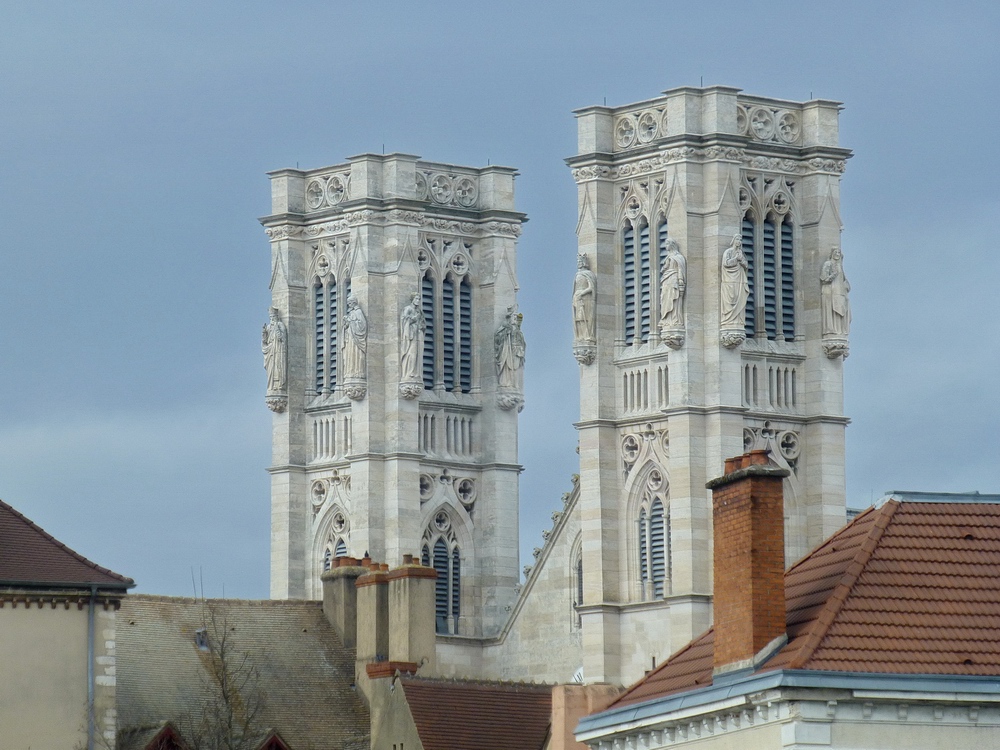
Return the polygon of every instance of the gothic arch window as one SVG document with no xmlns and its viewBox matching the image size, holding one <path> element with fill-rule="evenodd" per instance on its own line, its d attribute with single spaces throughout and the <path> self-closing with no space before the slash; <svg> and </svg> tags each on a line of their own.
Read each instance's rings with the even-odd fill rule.
<svg viewBox="0 0 1000 750">
<path fill-rule="evenodd" d="M 344 538 L 341 537 L 334 540 L 333 539 L 327 544 L 324 552 L 322 570 L 326 571 L 331 569 L 333 558 L 347 557 L 347 547 Z"/>
<path fill-rule="evenodd" d="M 435 584 L 435 610 L 436 632 L 444 634 L 455 634 L 459 632 L 459 620 L 461 613 L 461 551 L 447 511 L 441 510 L 435 516 L 424 536 L 421 552 L 421 564 L 434 568 L 438 574 Z"/>
<path fill-rule="evenodd" d="M 747 302 L 745 331 L 747 336 L 771 340 L 795 340 L 794 253 L 794 226 L 788 198 L 782 189 L 774 191 L 769 198 L 769 208 L 763 210 L 759 204 L 746 209 L 741 225 L 743 251 L 748 263 L 748 282 L 750 291 Z M 790 191 L 792 185 L 785 183 Z"/>
<path fill-rule="evenodd" d="M 660 494 L 652 494 L 645 497 L 639 509 L 637 526 L 638 569 L 642 600 L 664 599 L 670 592 L 671 562 L 669 505 L 666 497 Z"/>
<path fill-rule="evenodd" d="M 469 393 L 472 387 L 472 285 L 468 275 L 448 272 L 439 282 L 428 269 L 422 278 L 421 287 L 422 308 L 426 327 L 424 339 L 423 366 L 424 389 L 433 389 L 436 385 L 446 391 Z"/>
<path fill-rule="evenodd" d="M 635 231 L 631 224 L 626 224 L 623 230 L 623 329 L 625 345 L 629 345 L 633 343 L 636 333 L 636 279 L 635 244 Z"/>
</svg>

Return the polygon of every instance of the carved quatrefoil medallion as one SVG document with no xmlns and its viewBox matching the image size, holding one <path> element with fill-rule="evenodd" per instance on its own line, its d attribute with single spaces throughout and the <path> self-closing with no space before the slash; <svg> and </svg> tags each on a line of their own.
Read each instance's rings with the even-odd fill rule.
<svg viewBox="0 0 1000 750">
<path fill-rule="evenodd" d="M 440 204 L 446 204 L 450 202 L 454 195 L 454 189 L 451 181 L 446 175 L 438 174 L 433 177 L 430 186 L 430 191 L 434 201 Z"/>
<path fill-rule="evenodd" d="M 478 191 L 475 183 L 470 177 L 463 177 L 458 179 L 455 185 L 455 193 L 457 202 L 464 207 L 470 207 L 474 206 L 478 197 Z"/>
<path fill-rule="evenodd" d="M 317 209 L 323 205 L 325 194 L 324 188 L 322 182 L 317 179 L 313 179 L 308 184 L 306 190 L 306 197 L 307 205 L 312 209 Z"/>
<path fill-rule="evenodd" d="M 346 196 L 347 188 L 345 181 L 339 175 L 335 175 L 329 179 L 327 186 L 327 197 L 331 205 L 339 204 Z"/>
<path fill-rule="evenodd" d="M 616 142 L 619 148 L 624 149 L 628 148 L 633 145 L 636 139 L 636 125 L 633 119 L 629 114 L 621 118 L 618 123 L 616 129 Z"/>
</svg>

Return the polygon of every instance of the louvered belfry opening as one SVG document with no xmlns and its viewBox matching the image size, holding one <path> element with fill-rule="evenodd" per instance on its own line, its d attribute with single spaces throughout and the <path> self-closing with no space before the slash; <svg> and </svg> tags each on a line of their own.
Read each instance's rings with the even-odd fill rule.
<svg viewBox="0 0 1000 750">
<path fill-rule="evenodd" d="M 749 211 L 742 221 L 741 232 L 743 252 L 748 264 L 747 275 L 749 291 L 746 307 L 745 333 L 748 337 L 765 338 L 769 340 L 795 340 L 794 233 L 790 215 L 784 216 L 779 223 L 771 216 L 760 222 Z"/>
<path fill-rule="evenodd" d="M 458 632 L 458 620 L 460 616 L 461 586 L 461 569 L 460 550 L 458 544 L 452 544 L 450 548 L 444 537 L 440 537 L 431 545 L 425 542 L 421 551 L 421 564 L 434 569 L 438 574 L 435 584 L 435 614 L 436 632 L 444 634 L 453 634 Z"/>
<path fill-rule="evenodd" d="M 339 302 L 338 285 L 335 277 L 331 275 L 324 280 L 317 277 L 314 281 L 313 288 L 314 334 L 314 386 L 317 393 L 330 393 L 337 387 Z"/>
</svg>

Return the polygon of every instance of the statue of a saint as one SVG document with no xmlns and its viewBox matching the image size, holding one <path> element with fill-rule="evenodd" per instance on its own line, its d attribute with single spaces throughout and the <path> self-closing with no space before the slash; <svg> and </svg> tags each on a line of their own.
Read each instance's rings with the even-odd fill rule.
<svg viewBox="0 0 1000 750">
<path fill-rule="evenodd" d="M 520 391 L 526 347 L 525 341 L 521 328 L 522 316 L 513 307 L 509 307 L 505 316 L 505 320 L 495 333 L 495 357 L 498 376 L 498 385 L 500 389 L 516 390 Z"/>
<path fill-rule="evenodd" d="M 347 306 L 344 327 L 343 358 L 343 374 L 345 383 L 350 380 L 363 381 L 366 377 L 366 357 L 368 326 L 366 317 L 354 295 L 350 293 L 347 298 Z"/>
<path fill-rule="evenodd" d="M 578 257 L 578 270 L 574 279 L 573 298 L 574 333 L 575 344 L 596 344 L 596 288 L 597 282 L 595 273 L 590 270 L 588 255 L 580 253 Z"/>
<path fill-rule="evenodd" d="M 820 276 L 822 312 L 822 332 L 824 336 L 843 338 L 848 337 L 851 320 L 851 315 L 848 294 L 850 290 L 850 285 L 843 271 L 842 252 L 840 248 L 835 246 L 831 251 L 829 259 L 823 263 Z"/>
<path fill-rule="evenodd" d="M 420 381 L 422 377 L 422 361 L 424 338 L 426 323 L 421 307 L 421 296 L 419 292 L 413 295 L 409 304 L 405 306 L 401 314 L 400 323 L 400 372 L 401 382 L 411 382 Z"/>
<path fill-rule="evenodd" d="M 686 261 L 680 250 L 679 244 L 669 236 L 666 241 L 666 255 L 660 272 L 660 317 L 659 328 L 662 333 L 684 330 L 684 316 L 683 305 L 686 286 Z"/>
<path fill-rule="evenodd" d="M 730 245 L 724 252 L 722 258 L 721 293 L 721 311 L 720 328 L 741 331 L 745 328 L 745 320 L 746 306 L 749 295 L 748 274 L 748 263 L 742 249 L 742 235 L 736 234 Z"/>
<path fill-rule="evenodd" d="M 272 394 L 282 394 L 286 392 L 287 386 L 287 327 L 280 321 L 278 308 L 271 307 L 269 311 L 269 322 L 263 326 L 262 335 L 262 350 L 267 378 L 267 393 Z"/>
</svg>

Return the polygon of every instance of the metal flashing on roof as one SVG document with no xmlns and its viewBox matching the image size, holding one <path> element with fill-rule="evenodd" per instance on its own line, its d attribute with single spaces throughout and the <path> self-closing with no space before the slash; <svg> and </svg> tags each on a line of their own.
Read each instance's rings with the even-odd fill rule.
<svg viewBox="0 0 1000 750">
<path fill-rule="evenodd" d="M 876 507 L 880 507 L 890 500 L 902 502 L 955 503 L 1000 503 L 1000 494 L 982 494 L 977 491 L 963 493 L 929 492 L 898 490 L 886 491 L 884 496 L 876 502 Z"/>
</svg>

